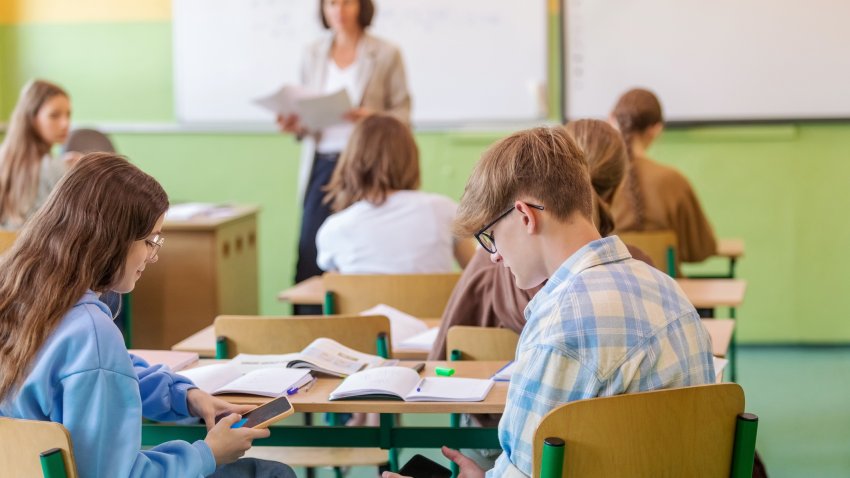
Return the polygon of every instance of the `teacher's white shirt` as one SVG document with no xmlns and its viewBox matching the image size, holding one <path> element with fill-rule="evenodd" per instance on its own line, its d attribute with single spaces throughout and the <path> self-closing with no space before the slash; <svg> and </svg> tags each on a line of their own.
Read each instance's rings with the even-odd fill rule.
<svg viewBox="0 0 850 478">
<path fill-rule="evenodd" d="M 323 89 L 323 93 L 334 93 L 342 89 L 346 90 L 352 102 L 359 101 L 356 84 L 358 75 L 359 62 L 357 61 L 345 68 L 339 68 L 333 59 L 329 58 L 327 67 L 326 80 Z M 339 124 L 327 127 L 322 131 L 321 138 L 317 146 L 317 151 L 321 153 L 339 153 L 345 148 L 354 126 L 350 121 L 341 119 Z"/>
</svg>

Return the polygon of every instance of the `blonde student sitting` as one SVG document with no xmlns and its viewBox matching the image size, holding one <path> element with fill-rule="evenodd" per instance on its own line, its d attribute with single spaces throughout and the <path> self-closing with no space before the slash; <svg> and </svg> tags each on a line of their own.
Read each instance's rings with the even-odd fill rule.
<svg viewBox="0 0 850 478">
<path fill-rule="evenodd" d="M 452 225 L 458 205 L 450 199 L 440 195 L 418 191 L 420 183 L 419 153 L 410 129 L 395 117 L 376 113 L 357 124 L 328 185 L 325 199 L 335 213 L 329 217 L 317 233 L 318 265 L 322 270 L 346 273 L 371 273 L 386 274 L 451 272 L 456 260 L 463 268 L 474 251 L 474 243 L 469 240 L 458 240 L 453 236 Z"/>
<path fill-rule="evenodd" d="M 53 145 L 63 143 L 67 138 L 70 125 L 71 106 L 69 96 L 61 87 L 43 80 L 32 80 L 24 86 L 10 120 L 5 138 L 0 148 L 0 229 L 16 230 L 46 201 L 47 197 L 66 170 L 67 166 L 76 156 L 69 155 L 65 158 L 54 158 L 49 154 Z"/>
<path fill-rule="evenodd" d="M 516 351 L 515 368 L 509 384 L 504 414 L 498 426 L 502 452 L 487 476 L 497 478 L 528 477 L 532 471 L 532 439 L 544 415 L 561 404 L 574 400 L 715 382 L 710 339 L 695 310 L 674 280 L 664 273 L 632 257 L 625 245 L 616 236 L 602 237 L 593 222 L 593 196 L 590 175 L 583 154 L 563 127 L 534 129 L 518 132 L 492 146 L 476 165 L 460 203 L 455 227 L 459 234 L 475 236 L 494 261 L 510 269 L 518 288 L 527 289 L 548 280 L 525 308 L 526 323 Z M 484 478 L 486 471 L 460 452 L 444 448 L 444 454 L 459 465 L 461 478 Z M 385 478 L 399 475 L 384 473 Z"/>
<path fill-rule="evenodd" d="M 146 268 L 153 265 L 164 242 L 161 228 L 169 201 L 160 184 L 121 157 L 103 153 L 87 154 L 65 175 L 47 201 L 25 225 L 12 249 L 0 257 L 0 416 L 58 422 L 69 430 L 80 477 L 150 477 L 253 476 L 295 477 L 291 469 L 283 464 L 251 460 L 218 467 L 238 459 L 256 438 L 268 437 L 268 430 L 231 427 L 249 407 L 229 404 L 196 388 L 191 381 L 160 366 L 151 367 L 142 359 L 129 355 L 108 307 L 101 300 L 104 294 L 131 292 Z M 170 422 L 192 416 L 203 418 L 209 430 L 205 439 L 194 442 L 170 441 L 144 451 L 141 446 L 141 417 Z M 216 424 L 216 416 L 227 415 Z"/>
<path fill-rule="evenodd" d="M 689 181 L 676 169 L 656 162 L 649 158 L 647 151 L 663 129 L 663 118 L 661 104 L 653 93 L 644 89 L 633 89 L 621 96 L 611 114 L 611 123 L 620 130 L 626 143 L 629 160 L 626 177 L 613 198 L 611 208 L 617 232 L 665 230 L 673 230 L 677 235 L 679 259 L 684 262 L 699 262 L 716 253 L 717 244 L 714 232 Z"/>
</svg>

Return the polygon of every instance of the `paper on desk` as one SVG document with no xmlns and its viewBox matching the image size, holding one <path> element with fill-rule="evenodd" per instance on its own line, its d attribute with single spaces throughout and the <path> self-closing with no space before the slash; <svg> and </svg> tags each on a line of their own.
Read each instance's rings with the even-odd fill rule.
<svg viewBox="0 0 850 478">
<path fill-rule="evenodd" d="M 413 337 L 428 331 L 427 324 L 421 320 L 406 313 L 400 310 L 385 304 L 379 304 L 369 309 L 359 313 L 362 316 L 380 315 L 385 316 L 390 320 L 391 334 L 391 342 L 394 347 Z"/>
<path fill-rule="evenodd" d="M 393 342 L 393 349 L 396 351 L 421 352 L 430 352 L 433 348 L 435 342 L 439 332 L 439 328 L 435 327 L 421 333 L 413 336 L 399 342 Z"/>
<path fill-rule="evenodd" d="M 300 113 L 298 102 L 301 99 L 312 97 L 319 96 L 319 92 L 297 85 L 285 85 L 278 90 L 270 95 L 258 98 L 252 101 L 256 104 L 278 115 L 287 116 Z"/>
</svg>

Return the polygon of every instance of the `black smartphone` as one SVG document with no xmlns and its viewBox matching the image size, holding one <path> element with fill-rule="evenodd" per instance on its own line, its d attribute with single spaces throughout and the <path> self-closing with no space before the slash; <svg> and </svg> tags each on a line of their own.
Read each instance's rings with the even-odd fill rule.
<svg viewBox="0 0 850 478">
<path fill-rule="evenodd" d="M 412 457 L 401 469 L 398 473 L 404 476 L 408 476 L 414 478 L 451 478 L 452 475 L 451 470 L 419 454 Z"/>
<path fill-rule="evenodd" d="M 242 427 L 259 428 L 267 428 L 270 424 L 280 420 L 294 413 L 294 409 L 286 396 L 281 396 L 246 413 L 242 417 L 245 421 Z"/>
</svg>

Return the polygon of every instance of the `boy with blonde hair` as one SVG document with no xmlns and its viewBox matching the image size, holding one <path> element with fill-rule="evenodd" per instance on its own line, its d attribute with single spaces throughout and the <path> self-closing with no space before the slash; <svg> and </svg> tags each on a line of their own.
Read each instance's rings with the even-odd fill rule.
<svg viewBox="0 0 850 478">
<path fill-rule="evenodd" d="M 516 133 L 496 143 L 481 158 L 467 184 L 455 222 L 458 234 L 475 236 L 494 261 L 512 270 L 518 288 L 527 289 L 549 280 L 525 310 L 526 323 L 517 348 L 515 371 L 511 379 L 504 414 L 499 425 L 499 437 L 503 452 L 486 477 L 529 477 L 532 471 L 533 435 L 542 418 L 556 406 L 575 400 L 650 390 L 711 383 L 715 381 L 710 340 L 695 310 L 671 277 L 633 258 L 617 236 L 601 238 L 592 221 L 592 194 L 588 167 L 579 148 L 562 127 L 540 127 Z M 484 477 L 485 473 L 473 461 L 458 452 L 444 447 L 443 453 L 460 466 L 460 478 Z M 385 472 L 386 478 L 399 476 Z"/>
</svg>

